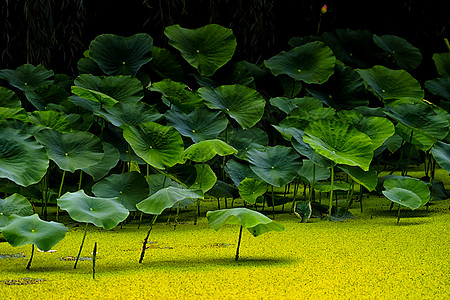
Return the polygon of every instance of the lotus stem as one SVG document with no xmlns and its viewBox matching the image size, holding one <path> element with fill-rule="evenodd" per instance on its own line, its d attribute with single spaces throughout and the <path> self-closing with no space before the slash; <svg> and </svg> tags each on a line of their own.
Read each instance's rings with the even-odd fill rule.
<svg viewBox="0 0 450 300">
<path fill-rule="evenodd" d="M 271 185 L 271 190 L 272 206 L 272 214 L 274 220 L 275 218 L 275 207 L 274 196 L 273 185 Z"/>
<path fill-rule="evenodd" d="M 142 263 L 143 259 L 145 255 L 146 247 L 148 240 L 149 237 L 152 230 L 153 225 L 156 221 L 158 215 L 154 215 L 153 219 L 150 225 L 150 229 L 148 231 L 146 236 L 144 240 L 142 249 L 139 261 L 139 263 Z"/>
<path fill-rule="evenodd" d="M 97 243 L 96 241 L 94 245 L 93 256 L 93 278 L 95 281 L 95 267 L 96 261 L 97 247 Z"/>
<path fill-rule="evenodd" d="M 74 269 L 76 269 L 77 264 L 82 251 L 82 250 L 84 243 L 88 228 L 88 223 L 86 223 L 83 236 L 79 251 L 74 265 Z"/>
<path fill-rule="evenodd" d="M 58 194 L 58 200 L 61 196 L 63 187 L 65 178 L 66 171 L 64 169 L 63 172 L 60 186 Z M 60 220 L 59 219 L 59 206 L 57 206 L 56 211 L 56 221 Z"/>
<path fill-rule="evenodd" d="M 26 265 L 26 269 L 30 269 L 34 253 L 34 249 L 35 247 L 33 243 L 32 245 L 32 249 L 30 259 L 28 262 L 27 267 Z"/>
<path fill-rule="evenodd" d="M 295 181 L 294 182 L 294 193 L 293 198 L 292 205 L 291 209 L 290 214 L 294 211 L 295 207 L 297 192 L 298 194 L 298 190 L 300 183 Z"/>
<path fill-rule="evenodd" d="M 83 171 L 81 169 L 80 171 L 80 175 L 79 179 L 78 190 L 81 190 L 81 186 L 82 180 Z"/>
<path fill-rule="evenodd" d="M 400 214 L 401 208 L 400 204 L 398 209 L 397 216 L 397 223 L 399 223 L 400 219 Z"/>
<path fill-rule="evenodd" d="M 316 170 L 316 166 L 313 162 L 313 177 L 310 187 L 309 202 L 313 201 L 312 200 L 312 195 L 314 192 L 315 176 Z"/>
<path fill-rule="evenodd" d="M 450 51 L 450 44 L 447 38 L 444 38 L 444 42 L 446 45 L 449 51 Z"/>
<path fill-rule="evenodd" d="M 242 232 L 243 228 L 243 227 L 241 224 L 239 234 L 237 247 L 236 252 L 235 261 L 237 261 L 239 257 L 239 249 L 241 241 Z"/>
<path fill-rule="evenodd" d="M 334 167 L 335 166 L 331 167 L 331 187 L 329 203 L 329 211 L 328 220 L 331 221 L 332 207 L 333 206 L 332 202 L 334 183 Z"/>
<path fill-rule="evenodd" d="M 411 129 L 410 142 L 409 140 L 410 146 L 409 151 L 408 153 L 406 165 L 405 164 L 404 171 L 402 172 L 402 176 L 406 176 L 408 171 L 409 164 L 413 146 L 412 141 L 414 131 L 412 130 Z"/>
<path fill-rule="evenodd" d="M 347 201 L 347 210 L 349 209 L 352 203 L 352 199 L 354 191 L 354 182 L 355 182 L 353 179 L 350 187 L 350 191 L 349 189 L 347 196 L 348 194 Z"/>
</svg>

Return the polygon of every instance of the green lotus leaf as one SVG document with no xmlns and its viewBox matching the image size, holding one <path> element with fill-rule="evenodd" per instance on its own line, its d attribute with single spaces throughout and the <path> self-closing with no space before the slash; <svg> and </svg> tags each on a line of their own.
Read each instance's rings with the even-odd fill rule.
<svg viewBox="0 0 450 300">
<path fill-rule="evenodd" d="M 409 142 L 417 147 L 423 151 L 428 151 L 437 141 L 437 139 L 430 135 L 425 132 L 418 129 L 413 129 L 400 123 L 398 123 L 395 128 L 396 134 L 402 138 L 403 142 L 405 141 Z"/>
<path fill-rule="evenodd" d="M 99 77 L 88 74 L 81 74 L 74 81 L 75 86 L 71 88 L 72 92 L 79 97 L 111 106 L 118 102 L 127 103 L 138 103 L 144 96 L 142 83 L 138 79 L 130 76 L 117 76 Z"/>
<path fill-rule="evenodd" d="M 402 206 L 408 207 L 414 210 L 424 205 L 429 201 L 430 197 L 430 193 L 429 189 L 425 183 L 417 179 L 413 178 L 405 177 L 400 178 L 390 178 L 385 180 L 383 186 L 386 190 L 382 192 L 387 198 L 396 203 Z"/>
<path fill-rule="evenodd" d="M 433 59 L 435 63 L 436 68 L 439 74 L 444 77 L 449 77 L 450 75 L 450 52 L 445 52 L 447 53 L 437 53 L 433 54 Z"/>
<path fill-rule="evenodd" d="M 98 114 L 106 119 L 110 122 L 115 126 L 119 127 L 123 124 L 133 126 L 148 122 L 153 122 L 157 121 L 162 118 L 163 115 L 161 114 L 155 109 L 149 105 L 142 102 L 132 103 L 125 103 L 119 102 L 112 106 L 105 106 L 102 111 L 97 113 Z"/>
<path fill-rule="evenodd" d="M 439 78 L 431 80 L 426 81 L 425 84 L 425 88 L 431 93 L 435 95 L 440 96 L 448 100 L 450 100 L 450 77 L 442 77 L 444 78 Z"/>
<path fill-rule="evenodd" d="M 58 104 L 68 99 L 69 93 L 62 87 L 58 85 L 54 84 L 48 85 L 42 85 L 38 87 L 32 91 L 28 91 L 25 93 L 26 97 L 31 104 L 37 109 L 42 110 L 46 109 L 50 103 L 54 103 Z"/>
<path fill-rule="evenodd" d="M 336 58 L 330 48 L 323 43 L 318 41 L 315 41 L 295 48 L 287 52 L 284 51 L 264 62 L 265 66 L 275 75 L 285 74 L 297 80 L 312 84 L 321 84 L 327 81 L 330 76 L 334 73 L 334 67 L 336 62 Z"/>
<path fill-rule="evenodd" d="M 103 198 L 118 198 L 124 207 L 130 211 L 136 211 L 136 204 L 140 202 L 148 196 L 149 188 L 146 180 L 144 176 L 137 172 L 127 172 L 129 173 L 115 174 L 111 175 L 103 179 L 92 186 L 92 192 L 96 197 Z"/>
<path fill-rule="evenodd" d="M 376 188 L 378 183 L 378 179 L 377 174 L 375 169 L 371 168 L 367 171 L 362 170 L 361 168 L 357 166 L 339 165 L 338 167 L 347 174 L 356 182 L 359 184 L 363 185 L 365 187 L 370 191 L 372 191 Z"/>
<path fill-rule="evenodd" d="M 12 120 L 19 120 L 24 122 L 28 122 L 29 120 L 27 113 L 24 108 L 18 107 L 14 108 L 4 107 L 0 107 L 0 122 L 11 119 Z"/>
<path fill-rule="evenodd" d="M 203 192 L 200 190 L 195 190 L 180 188 L 169 186 L 158 191 L 149 197 L 145 199 L 135 206 L 141 211 L 148 214 L 159 215 L 167 208 L 173 207 L 177 203 L 186 199 L 195 199 L 203 197 Z"/>
<path fill-rule="evenodd" d="M 325 180 L 329 179 L 331 175 L 329 169 L 316 165 L 310 160 L 303 159 L 303 163 L 301 168 L 299 171 L 299 175 L 306 179 L 308 183 L 312 183 L 314 177 L 314 182 Z"/>
<path fill-rule="evenodd" d="M 217 180 L 217 178 L 214 172 L 209 165 L 205 164 L 197 164 L 196 166 L 195 164 L 196 173 L 197 175 L 195 181 L 189 188 L 190 189 L 197 189 L 202 190 L 203 194 L 209 191 L 215 184 Z"/>
<path fill-rule="evenodd" d="M 449 131 L 449 121 L 447 116 L 436 112 L 432 107 L 422 102 L 420 103 L 406 103 L 400 104 L 394 107 L 387 107 L 388 111 L 386 114 L 397 121 L 417 131 L 421 131 L 439 140 L 440 140 L 446 137 Z"/>
<path fill-rule="evenodd" d="M 439 141 L 432 147 L 431 152 L 434 158 L 441 168 L 442 168 L 448 172 L 450 172 L 450 144 L 442 142 L 443 141 Z"/>
<path fill-rule="evenodd" d="M 94 181 L 96 181 L 102 178 L 108 174 L 110 170 L 116 166 L 120 158 L 120 153 L 115 147 L 108 143 L 105 142 L 103 143 L 104 155 L 98 163 L 82 169 L 82 171 L 88 174 L 93 177 Z"/>
<path fill-rule="evenodd" d="M 385 141 L 395 133 L 395 127 L 392 122 L 385 118 L 379 117 L 362 117 L 354 124 L 355 128 L 369 136 L 372 142 L 374 150 L 375 149 L 382 146 Z"/>
<path fill-rule="evenodd" d="M 196 143 L 203 141 L 217 138 L 219 134 L 227 128 L 228 122 L 227 118 L 220 112 L 213 112 L 207 109 L 198 109 L 193 111 L 187 115 L 181 112 L 172 109 L 166 112 L 165 116 L 171 126 L 174 126 L 181 135 L 189 137 Z"/>
<path fill-rule="evenodd" d="M 20 216 L 28 216 L 33 215 L 33 209 L 31 203 L 23 196 L 16 193 L 4 199 L 0 199 L 0 232 L 2 231 L 2 227 L 6 226 L 9 221 L 9 216 L 14 214 Z"/>
<path fill-rule="evenodd" d="M 8 127 L 0 128 L 0 178 L 7 178 L 24 187 L 39 182 L 46 173 L 49 165 L 49 158 L 46 149 L 40 144 L 30 135 L 23 133 L 19 130 Z"/>
<path fill-rule="evenodd" d="M 240 183 L 246 178 L 260 179 L 251 169 L 248 165 L 244 164 L 241 163 L 235 160 L 231 159 L 226 163 L 225 168 L 226 173 L 229 175 L 236 187 L 239 187 Z"/>
<path fill-rule="evenodd" d="M 127 126 L 123 131 L 124 138 L 139 157 L 152 166 L 159 169 L 163 169 L 166 167 L 171 167 L 180 162 L 184 149 L 183 140 L 179 133 L 172 127 L 165 126 L 152 122 L 148 122 L 135 126 Z"/>
<path fill-rule="evenodd" d="M 0 70 L 0 78 L 7 80 L 10 85 L 19 89 L 20 90 L 25 92 L 34 90 L 40 86 L 45 85 L 53 84 L 53 80 L 49 79 L 54 75 L 53 71 L 46 69 L 43 65 L 34 66 L 30 64 L 25 64 L 13 70 L 7 69 Z"/>
<path fill-rule="evenodd" d="M 90 43 L 89 50 L 89 56 L 100 68 L 106 75 L 135 75 L 141 67 L 152 59 L 152 53 L 153 41 L 152 37 L 144 33 L 139 33 L 128 37 L 124 37 L 111 34 L 103 34 L 98 36 Z"/>
<path fill-rule="evenodd" d="M 71 124 L 67 118 L 59 113 L 55 111 L 35 111 L 29 116 L 29 120 L 34 124 L 47 128 L 62 132 L 67 132 L 71 130 Z"/>
<path fill-rule="evenodd" d="M 91 223 L 98 227 L 101 227 L 107 230 L 114 228 L 128 217 L 129 212 L 119 201 L 117 197 L 113 198 L 107 198 L 93 197 L 86 195 L 82 189 L 73 193 L 68 192 L 58 199 L 57 200 L 58 206 L 63 210 L 67 211 L 72 219 L 78 222 Z"/>
<path fill-rule="evenodd" d="M 303 138 L 304 132 L 297 132 L 292 135 L 291 143 L 294 149 L 300 154 L 305 156 L 317 165 L 325 168 L 329 168 L 333 166 L 334 166 L 334 162 L 316 152 L 309 144 L 303 141 Z"/>
<path fill-rule="evenodd" d="M 311 202 L 309 201 L 298 201 L 296 204 L 294 211 L 295 214 L 300 218 L 302 223 L 307 222 L 307 220 L 311 217 L 312 211 Z"/>
<path fill-rule="evenodd" d="M 314 190 L 324 193 L 327 192 L 331 192 L 331 182 L 318 182 L 314 184 Z M 346 182 L 336 181 L 334 181 L 333 184 L 333 191 L 339 190 L 342 191 L 348 191 L 350 188 L 350 184 Z"/>
<path fill-rule="evenodd" d="M 408 70 L 415 69 L 419 66 L 422 60 L 422 56 L 418 48 L 412 46 L 409 42 L 402 38 L 394 35 L 385 35 L 381 36 L 373 35 L 373 39 L 376 45 L 389 53 L 394 59 L 397 64 L 400 68 Z"/>
<path fill-rule="evenodd" d="M 333 117 L 335 115 L 336 111 L 336 110 L 330 107 L 319 107 L 321 108 L 314 109 L 307 111 L 300 108 L 292 110 L 290 114 L 291 116 L 299 118 L 300 120 L 309 122 L 312 121 L 324 119 Z"/>
<path fill-rule="evenodd" d="M 8 225 L 2 228 L 2 233 L 5 239 L 14 247 L 16 247 L 28 244 L 33 244 L 43 251 L 48 251 L 61 240 L 64 238 L 68 228 L 63 225 L 64 224 L 53 222 L 42 221 L 37 214 L 29 216 L 25 216 L 12 215 L 9 220 Z"/>
<path fill-rule="evenodd" d="M 372 160 L 374 147 L 370 137 L 356 129 L 348 123 L 339 120 L 327 119 L 311 122 L 305 130 L 305 134 L 303 137 L 304 142 L 308 143 L 316 152 L 338 164 L 344 164 L 352 166 L 360 166 L 363 170 L 368 171 Z"/>
<path fill-rule="evenodd" d="M 303 110 L 309 111 L 323 107 L 323 103 L 319 100 L 311 97 L 297 98 L 277 97 L 270 99 L 270 104 L 278 108 L 287 114 L 288 114 L 295 109 L 299 108 Z"/>
<path fill-rule="evenodd" d="M 152 54 L 153 58 L 150 62 L 149 65 L 157 75 L 158 74 L 162 79 L 169 78 L 175 81 L 182 81 L 184 76 L 184 72 L 182 67 L 180 63 L 177 59 L 176 56 L 167 49 L 157 47 L 153 46 Z"/>
<path fill-rule="evenodd" d="M 266 132 L 261 129 L 256 127 L 253 127 L 249 129 L 245 129 L 237 128 L 232 130 L 228 130 L 227 135 L 228 140 L 228 144 L 235 148 L 239 152 L 234 154 L 238 159 L 247 160 L 247 152 L 253 149 L 259 149 L 263 148 L 268 145 L 268 136 Z"/>
<path fill-rule="evenodd" d="M 243 200 L 244 200 L 250 204 L 255 204 L 258 197 L 262 196 L 266 191 L 267 189 L 267 184 L 265 181 L 252 178 L 246 178 L 240 182 L 239 187 L 239 194 Z"/>
<path fill-rule="evenodd" d="M 92 134 L 87 132 L 74 132 L 62 133 L 54 130 L 46 129 L 36 134 L 36 139 L 47 148 L 49 157 L 57 164 L 59 168 L 65 171 L 74 172 L 79 169 L 83 169 L 96 164 L 100 162 L 104 154 L 103 146 L 99 138 Z"/>
<path fill-rule="evenodd" d="M 4 87 L 0 86 L 0 107 L 15 108 L 20 108 L 21 106 L 21 102 L 18 96 L 11 90 Z"/>
<path fill-rule="evenodd" d="M 211 159 L 216 155 L 223 156 L 231 155 L 237 153 L 237 150 L 233 147 L 222 141 L 217 139 L 213 139 L 211 140 L 206 140 L 192 145 L 187 148 L 184 152 L 182 156 L 183 161 L 189 160 L 197 162 L 205 162 Z"/>
<path fill-rule="evenodd" d="M 237 44 L 236 39 L 231 29 L 228 29 L 216 24 L 210 24 L 203 27 L 195 29 L 189 29 L 183 28 L 178 25 L 169 26 L 165 28 L 164 33 L 169 39 L 169 44 L 181 52 L 182 57 L 192 66 L 197 69 L 201 76 L 211 76 L 221 67 L 227 63 L 232 58 Z"/>
<path fill-rule="evenodd" d="M 401 146 L 403 142 L 403 138 L 399 135 L 396 133 L 395 134 L 388 138 L 384 143 L 389 151 L 392 153 L 393 153 L 398 150 Z M 396 132 L 398 125 L 402 125 L 400 124 L 399 123 L 396 127 Z"/>
<path fill-rule="evenodd" d="M 262 151 L 255 149 L 249 151 L 247 155 L 251 170 L 263 180 L 274 186 L 281 187 L 291 182 L 296 177 L 301 166 L 301 162 L 298 155 L 291 148 L 279 145 L 274 147 L 267 147 Z"/>
<path fill-rule="evenodd" d="M 208 211 L 207 214 L 208 223 L 211 228 L 218 230 L 224 225 L 228 224 L 233 225 L 240 225 L 247 229 L 253 236 L 257 236 L 270 231 L 284 231 L 284 225 L 278 223 L 270 219 L 264 215 L 256 211 L 251 210 L 246 208 L 233 208 L 231 209 L 224 209 L 213 211 Z"/>
<path fill-rule="evenodd" d="M 256 90 L 242 85 L 234 84 L 236 85 L 226 85 L 220 86 L 214 89 L 212 88 L 207 88 L 203 87 L 198 90 L 199 95 L 205 100 L 205 104 L 211 109 L 219 109 L 230 116 L 232 118 L 236 120 L 243 129 L 247 129 L 252 127 L 262 118 L 266 101 Z"/>
<path fill-rule="evenodd" d="M 165 79 L 154 83 L 148 88 L 152 91 L 158 92 L 162 94 L 164 98 L 174 105 L 180 109 L 185 113 L 188 113 L 196 109 L 204 106 L 203 101 L 199 95 L 195 92 L 191 91 L 189 87 L 183 83 L 173 81 L 169 79 Z"/>
<path fill-rule="evenodd" d="M 373 93 L 381 99 L 392 99 L 404 97 L 410 97 L 420 99 L 424 98 L 424 92 L 421 87 L 420 83 L 404 70 L 395 70 L 389 69 L 383 66 L 375 66 L 370 69 L 361 69 L 357 70 L 365 82 L 371 92 Z"/>
<path fill-rule="evenodd" d="M 341 65 L 336 65 L 334 74 L 324 85 L 308 87 L 306 90 L 313 95 L 313 96 L 329 106 L 336 109 L 352 109 L 361 106 L 366 106 L 369 104 L 369 100 L 366 94 L 364 82 L 359 74 L 350 67 Z"/>
<path fill-rule="evenodd" d="M 77 67 L 79 74 L 90 74 L 96 76 L 100 76 L 104 74 L 104 72 L 103 72 L 95 61 L 88 57 L 82 57 L 77 63 Z"/>
</svg>

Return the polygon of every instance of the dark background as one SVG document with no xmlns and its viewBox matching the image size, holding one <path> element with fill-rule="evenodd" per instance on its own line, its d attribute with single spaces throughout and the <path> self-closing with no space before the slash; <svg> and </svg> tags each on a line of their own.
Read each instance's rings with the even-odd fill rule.
<svg viewBox="0 0 450 300">
<path fill-rule="evenodd" d="M 15 68 L 25 63 L 42 64 L 56 72 L 63 72 L 73 76 L 76 74 L 76 63 L 93 38 L 102 33 L 111 33 L 126 36 L 141 32 L 149 33 L 153 37 L 155 46 L 166 47 L 167 41 L 163 33 L 165 27 L 174 24 L 179 24 L 183 27 L 192 28 L 200 27 L 210 23 L 216 23 L 232 29 L 238 42 L 235 58 L 247 60 L 254 63 L 260 63 L 283 50 L 289 50 L 288 41 L 291 37 L 312 35 L 316 34 L 322 5 L 327 4 L 328 12 L 322 16 L 321 32 L 329 31 L 340 28 L 366 29 L 379 35 L 392 34 L 402 37 L 421 50 L 423 57 L 423 64 L 433 64 L 431 54 L 448 51 L 442 39 L 448 37 L 450 24 L 448 0 L 428 1 L 396 0 L 388 1 L 319 1 L 251 0 L 234 1 L 224 0 L 139 0 L 121 1 L 99 0 L 84 1 L 80 0 L 2 0 L 0 29 L 1 39 L 1 53 L 0 68 Z M 436 77 L 438 73 L 430 74 L 431 78 Z"/>
</svg>

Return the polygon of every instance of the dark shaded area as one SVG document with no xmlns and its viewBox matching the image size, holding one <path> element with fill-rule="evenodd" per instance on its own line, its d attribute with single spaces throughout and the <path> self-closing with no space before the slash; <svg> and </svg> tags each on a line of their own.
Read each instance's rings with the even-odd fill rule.
<svg viewBox="0 0 450 300">
<path fill-rule="evenodd" d="M 448 1 L 442 0 L 429 2 L 408 0 L 387 2 L 381 1 L 364 2 L 360 1 L 300 1 L 250 0 L 242 1 L 220 0 L 200 0 L 196 1 L 170 0 L 112 1 L 103 0 L 91 1 L 69 0 L 25 0 L 16 2 L 6 1 L 1 4 L 2 18 L 0 22 L 1 42 L 1 59 L 0 68 L 14 68 L 27 62 L 35 64 L 41 63 L 57 72 L 76 73 L 76 63 L 93 38 L 102 33 L 111 33 L 127 36 L 140 32 L 147 32 L 154 38 L 156 46 L 164 47 L 168 44 L 163 32 L 166 26 L 177 24 L 187 28 L 195 28 L 211 23 L 216 23 L 232 29 L 238 40 L 236 59 L 245 59 L 258 64 L 283 50 L 289 49 L 287 42 L 291 37 L 312 35 L 316 34 L 322 5 L 327 4 L 328 12 L 322 16 L 321 32 L 329 31 L 340 28 L 367 29 L 379 35 L 392 34 L 402 37 L 420 49 L 423 55 L 423 64 L 432 64 L 431 54 L 447 51 L 443 39 L 449 35 Z"/>
</svg>

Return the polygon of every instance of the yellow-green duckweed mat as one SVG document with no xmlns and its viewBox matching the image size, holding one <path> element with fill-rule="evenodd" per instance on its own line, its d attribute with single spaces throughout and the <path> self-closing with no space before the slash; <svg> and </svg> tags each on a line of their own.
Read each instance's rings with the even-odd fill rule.
<svg viewBox="0 0 450 300">
<path fill-rule="evenodd" d="M 31 250 L 31 245 L 14 248 L 6 243 L 0 243 L 0 254 L 20 254 L 15 257 L 0 259 L 0 299 L 259 299 L 450 299 L 450 220 L 449 201 L 436 201 L 428 210 L 424 207 L 415 211 L 402 210 L 402 220 L 397 224 L 396 211 L 389 212 L 389 200 L 373 197 L 364 200 L 364 213 L 360 212 L 359 204 L 355 203 L 351 211 L 357 219 L 340 222 L 331 222 L 314 219 L 302 224 L 294 215 L 276 213 L 276 220 L 287 227 L 284 232 L 270 232 L 254 238 L 247 230 L 243 232 L 239 261 L 234 261 L 239 226 L 226 226 L 216 232 L 208 227 L 206 218 L 201 218 L 196 226 L 188 219 L 174 229 L 173 225 L 166 225 L 164 216 L 153 227 L 143 264 L 138 263 L 143 240 L 149 227 L 148 222 L 137 229 L 137 224 L 131 223 L 111 231 L 105 231 L 91 227 L 87 235 L 82 257 L 92 257 L 93 243 L 98 242 L 95 279 L 92 278 L 92 260 L 86 259 L 78 263 L 77 269 L 73 269 L 73 261 L 60 259 L 76 256 L 82 237 L 82 227 L 71 227 L 65 239 L 55 246 L 53 253 L 35 252 L 31 269 L 25 269 Z"/>
</svg>

